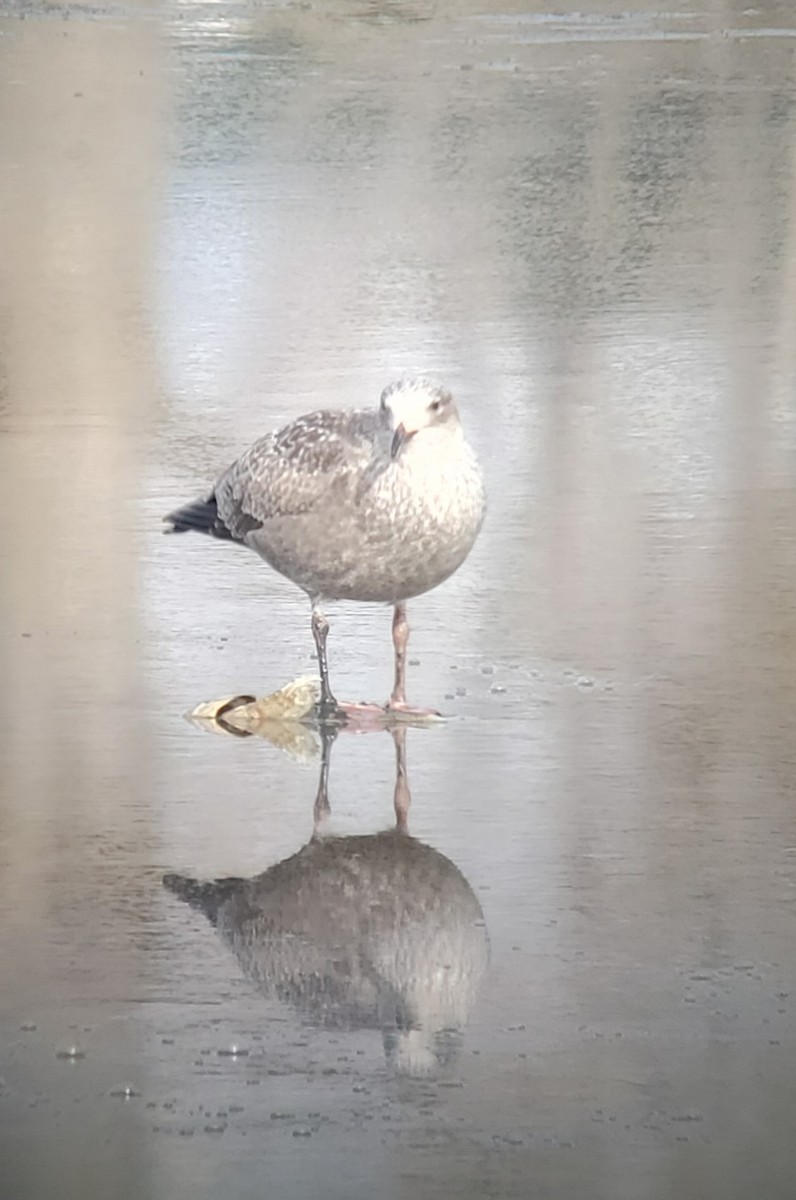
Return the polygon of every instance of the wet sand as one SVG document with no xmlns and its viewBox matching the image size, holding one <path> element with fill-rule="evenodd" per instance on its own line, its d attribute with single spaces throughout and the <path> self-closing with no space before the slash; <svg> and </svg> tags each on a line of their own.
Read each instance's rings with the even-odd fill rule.
<svg viewBox="0 0 796 1200">
<path fill-rule="evenodd" d="M 0 6 L 0 667 L 0 1195 L 14 1200 L 163 1198 L 559 1197 L 563 1200 L 788 1199 L 794 1194 L 796 624 L 795 19 L 790 3 L 650 5 L 479 6 L 453 4 Z M 443 709 L 447 723 L 406 733 L 407 794 L 389 733 L 341 734 L 330 752 L 327 807 L 318 804 L 319 746 L 208 734 L 182 719 L 198 702 L 239 692 L 264 694 L 313 669 L 306 600 L 244 550 L 161 535 L 160 516 L 202 489 L 259 433 L 314 406 L 370 403 L 393 377 L 426 371 L 453 389 L 486 471 L 491 508 L 475 552 L 448 585 L 410 605 L 410 700 Z M 390 611 L 342 605 L 330 612 L 331 680 L 344 699 L 386 699 L 391 683 Z"/>
</svg>

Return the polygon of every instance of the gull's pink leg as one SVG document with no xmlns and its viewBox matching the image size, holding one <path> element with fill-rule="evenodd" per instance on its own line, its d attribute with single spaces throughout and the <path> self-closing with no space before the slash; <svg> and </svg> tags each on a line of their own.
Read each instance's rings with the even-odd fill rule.
<svg viewBox="0 0 796 1200">
<path fill-rule="evenodd" d="M 418 717 L 440 716 L 436 710 L 425 708 L 416 708 L 407 704 L 405 694 L 406 654 L 410 631 L 404 603 L 395 604 L 392 626 L 392 633 L 395 656 L 395 679 L 391 696 L 386 707 L 387 712 Z"/>
<path fill-rule="evenodd" d="M 394 684 L 388 707 L 393 708 L 406 708 L 405 687 L 406 653 L 410 631 L 406 614 L 406 606 L 400 603 L 395 605 L 392 626 L 392 634 L 395 657 L 395 673 Z"/>
<path fill-rule="evenodd" d="M 395 655 L 395 678 L 393 690 L 387 705 L 383 707 L 378 704 L 337 702 L 329 691 L 325 655 L 325 637 L 328 627 L 322 616 L 313 610 L 313 626 L 321 669 L 322 695 L 316 710 L 321 723 L 326 723 L 332 726 L 341 724 L 351 732 L 365 732 L 382 727 L 391 723 L 390 719 L 422 720 L 441 716 L 436 710 L 428 708 L 416 708 L 406 703 L 405 694 L 406 653 L 409 635 L 409 627 L 404 603 L 400 603 L 395 606 L 392 626 Z"/>
</svg>

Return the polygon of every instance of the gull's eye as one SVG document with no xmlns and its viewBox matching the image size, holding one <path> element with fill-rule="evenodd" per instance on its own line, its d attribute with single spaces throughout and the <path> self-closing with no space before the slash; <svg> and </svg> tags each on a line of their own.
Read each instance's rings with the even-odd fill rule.
<svg viewBox="0 0 796 1200">
<path fill-rule="evenodd" d="M 430 411 L 435 413 L 440 411 L 442 407 L 442 402 L 440 399 L 436 399 L 431 402 L 430 406 Z"/>
</svg>

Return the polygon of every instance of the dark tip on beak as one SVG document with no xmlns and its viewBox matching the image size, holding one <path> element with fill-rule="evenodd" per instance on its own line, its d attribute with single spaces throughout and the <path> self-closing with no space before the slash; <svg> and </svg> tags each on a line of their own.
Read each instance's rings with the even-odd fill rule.
<svg viewBox="0 0 796 1200">
<path fill-rule="evenodd" d="M 399 424 L 393 435 L 390 452 L 392 461 L 396 459 L 402 448 L 412 435 L 407 432 L 403 424 Z"/>
</svg>

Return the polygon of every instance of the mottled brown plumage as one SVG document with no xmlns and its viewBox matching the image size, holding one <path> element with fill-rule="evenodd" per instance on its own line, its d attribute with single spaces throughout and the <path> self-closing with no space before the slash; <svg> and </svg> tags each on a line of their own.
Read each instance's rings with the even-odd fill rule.
<svg viewBox="0 0 796 1200">
<path fill-rule="evenodd" d="M 255 442 L 219 479 L 209 499 L 181 508 L 166 518 L 175 533 L 195 529 L 247 545 L 307 593 L 313 605 L 313 630 L 320 660 L 323 707 L 330 712 L 337 707 L 328 686 L 325 653 L 326 623 L 319 609 L 325 599 L 392 603 L 395 607 L 396 680 L 390 704 L 394 709 L 405 709 L 404 666 L 406 636 L 405 601 L 438 585 L 454 572 L 468 555 L 482 523 L 485 503 L 482 478 L 476 457 L 466 442 L 451 394 L 422 380 L 399 382 L 384 390 L 378 410 L 321 411 L 308 414 Z"/>
</svg>

